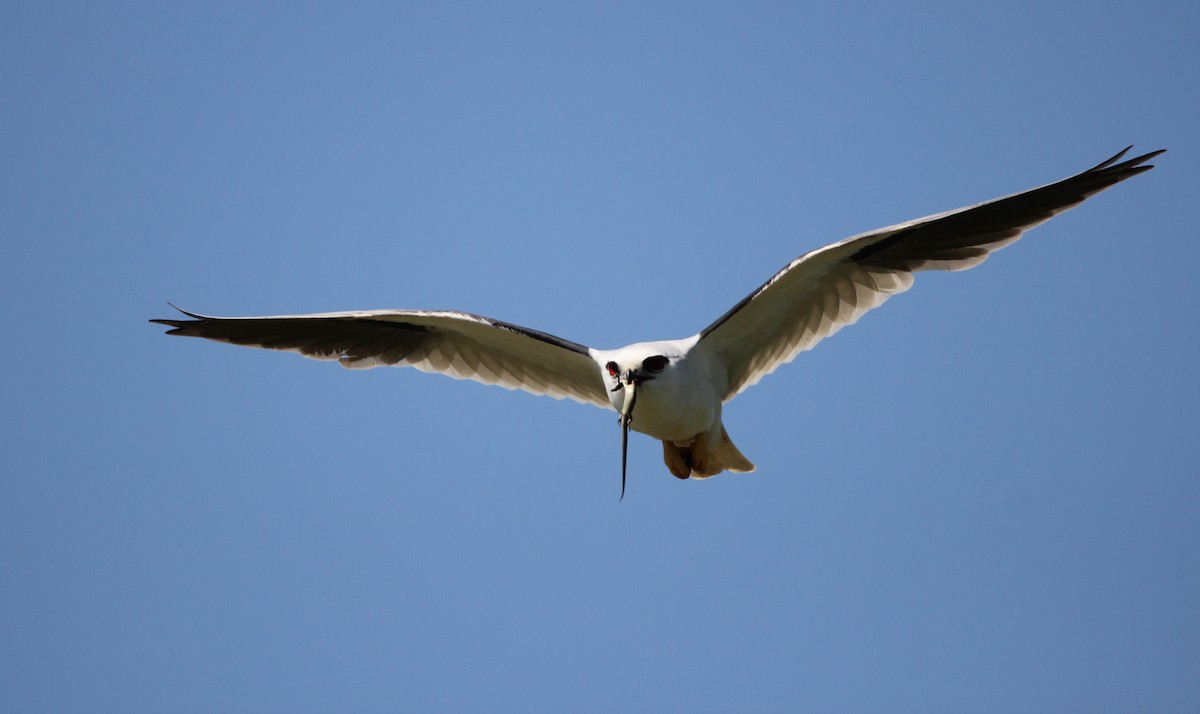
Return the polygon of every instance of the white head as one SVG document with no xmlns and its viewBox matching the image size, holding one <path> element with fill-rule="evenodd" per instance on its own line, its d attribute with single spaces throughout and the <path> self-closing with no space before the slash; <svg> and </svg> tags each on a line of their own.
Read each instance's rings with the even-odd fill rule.
<svg viewBox="0 0 1200 714">
<path fill-rule="evenodd" d="M 619 422 L 622 432 L 622 500 L 625 489 L 628 433 L 640 385 L 660 379 L 670 379 L 673 367 L 686 355 L 686 346 L 678 342 L 652 342 L 635 344 L 615 350 L 596 352 L 595 357 L 602 366 L 608 387 L 610 402 L 620 415 Z"/>
</svg>

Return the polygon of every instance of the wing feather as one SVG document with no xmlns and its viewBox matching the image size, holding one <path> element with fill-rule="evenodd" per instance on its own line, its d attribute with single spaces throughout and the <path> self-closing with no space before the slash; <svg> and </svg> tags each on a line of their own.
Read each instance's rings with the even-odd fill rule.
<svg viewBox="0 0 1200 714">
<path fill-rule="evenodd" d="M 849 238 L 798 257 L 700 333 L 695 349 L 705 350 L 727 369 L 726 401 L 840 329 L 857 321 L 862 315 L 912 286 L 915 272 L 926 270 L 964 270 L 980 264 L 992 253 L 1019 239 L 1025 231 L 1079 204 L 1091 196 L 1154 166 L 1144 163 L 1163 152 L 1158 150 L 1117 164 L 1128 149 L 1082 173 L 1054 183 L 976 205 L 926 217 Z"/>
<path fill-rule="evenodd" d="M 468 313 L 444 311 L 371 311 L 252 317 L 212 317 L 179 310 L 190 319 L 163 319 L 150 321 L 173 328 L 167 334 L 199 337 L 239 345 L 294 352 L 313 359 L 336 360 L 346 368 L 363 369 L 381 366 L 410 366 L 416 369 L 557 398 L 566 398 L 611 409 L 598 367 L 587 347 L 538 331 Z"/>
</svg>

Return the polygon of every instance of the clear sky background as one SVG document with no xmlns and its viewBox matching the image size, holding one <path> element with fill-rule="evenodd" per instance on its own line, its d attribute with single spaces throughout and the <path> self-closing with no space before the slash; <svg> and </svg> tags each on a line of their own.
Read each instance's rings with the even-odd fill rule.
<svg viewBox="0 0 1200 714">
<path fill-rule="evenodd" d="M 8 3 L 0 11 L 0 285 L 5 347 L 0 354 L 0 709 L 7 711 L 765 711 L 1191 712 L 1200 700 L 1200 340 L 1196 271 L 1200 261 L 1200 5 L 1189 3 L 588 4 Z M 629 495 L 619 504 L 619 437 L 615 414 L 397 368 L 355 372 L 293 356 L 163 336 L 147 319 L 173 315 L 164 301 L 223 316 L 385 308 L 466 309 L 601 347 L 694 334 L 796 255 L 855 233 L 1047 183 L 1092 166 L 1129 144 L 1168 149 L 1155 170 L 1109 190 L 966 273 L 920 275 L 914 288 L 743 394 L 725 410 L 729 432 L 759 471 L 698 482 L 672 479 L 655 440 L 631 438 Z"/>
</svg>

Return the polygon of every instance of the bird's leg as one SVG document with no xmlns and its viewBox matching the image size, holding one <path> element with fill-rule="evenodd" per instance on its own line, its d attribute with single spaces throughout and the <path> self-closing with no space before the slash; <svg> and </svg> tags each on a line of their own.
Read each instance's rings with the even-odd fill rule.
<svg viewBox="0 0 1200 714">
<path fill-rule="evenodd" d="M 686 447 L 680 447 L 669 441 L 662 440 L 664 461 L 672 475 L 680 479 L 687 479 L 691 472 L 690 457 Z"/>
<path fill-rule="evenodd" d="M 691 466 L 692 472 L 698 476 L 706 477 L 714 474 L 709 470 L 706 432 L 701 432 L 692 441 L 689 445 L 689 461 Z"/>
</svg>

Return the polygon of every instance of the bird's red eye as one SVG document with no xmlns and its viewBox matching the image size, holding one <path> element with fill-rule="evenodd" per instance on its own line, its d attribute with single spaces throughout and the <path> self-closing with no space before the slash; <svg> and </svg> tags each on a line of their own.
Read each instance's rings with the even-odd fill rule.
<svg viewBox="0 0 1200 714">
<path fill-rule="evenodd" d="M 643 362 L 642 368 L 650 372 L 659 372 L 667 366 L 669 360 L 664 356 L 660 355 L 657 355 L 646 358 Z"/>
<path fill-rule="evenodd" d="M 609 361 L 606 366 L 607 371 L 610 376 L 615 377 L 618 375 L 618 367 L 615 362 Z"/>
</svg>

